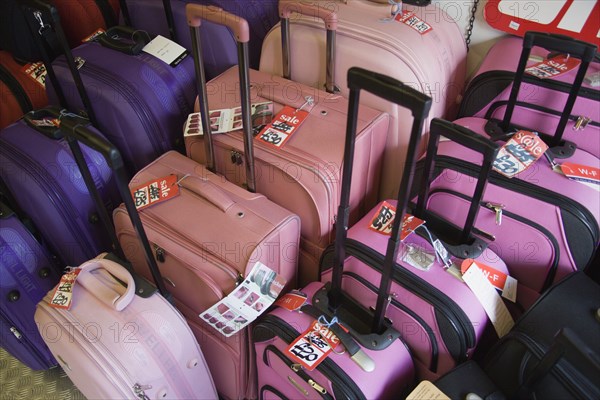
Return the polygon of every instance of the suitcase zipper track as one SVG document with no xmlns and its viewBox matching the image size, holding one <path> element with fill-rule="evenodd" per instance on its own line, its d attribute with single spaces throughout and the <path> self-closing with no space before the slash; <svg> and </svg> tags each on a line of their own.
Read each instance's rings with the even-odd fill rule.
<svg viewBox="0 0 600 400">
<path fill-rule="evenodd" d="M 23 329 L 18 331 L 21 335 L 21 337 L 16 339 L 21 343 L 28 349 L 28 353 L 32 355 L 40 364 L 50 368 L 56 365 L 49 363 L 45 356 L 29 338 Z M 6 325 L 14 327 L 18 330 L 17 324 L 13 323 L 9 317 L 0 309 L 0 318 L 4 320 Z M 13 333 L 2 332 L 2 335 L 8 335 Z"/>
<path fill-rule="evenodd" d="M 438 362 L 438 344 L 434 333 L 430 326 L 416 313 L 395 299 L 395 297 L 391 297 L 391 304 L 404 312 L 417 321 L 428 335 L 432 348 L 432 352 L 430 361 L 429 370 L 435 373 L 437 372 Z M 351 277 L 365 286 L 374 293 L 378 293 L 378 288 L 361 276 L 352 272 L 345 272 L 344 270 L 343 274 Z"/>
<path fill-rule="evenodd" d="M 22 171 L 30 176 L 44 191 L 49 197 L 51 202 L 59 214 L 62 214 L 62 221 L 71 234 L 74 240 L 77 240 L 81 250 L 85 253 L 90 253 L 94 246 L 80 233 L 79 228 L 74 223 L 79 217 L 77 212 L 72 205 L 60 200 L 68 198 L 60 186 L 55 184 L 55 180 L 51 177 L 47 179 L 41 179 L 36 173 L 32 172 L 41 169 L 39 165 L 33 161 L 27 154 L 22 152 L 14 146 L 4 140 L 1 148 L 8 149 L 7 152 L 0 150 L 8 158 L 21 167 Z M 88 254 L 89 258 L 96 256 Z"/>
<path fill-rule="evenodd" d="M 449 323 L 454 329 L 459 339 L 459 352 L 460 356 L 454 360 L 458 363 L 467 360 L 467 349 L 475 347 L 475 334 L 473 326 L 465 312 L 449 297 L 434 286 L 397 263 L 394 272 L 394 282 L 403 287 L 430 304 L 446 318 Z M 376 270 L 380 273 L 384 262 L 385 257 L 375 250 L 358 241 L 351 239 L 347 239 L 346 244 L 347 256 L 352 256 Z M 333 245 L 330 245 L 326 251 L 333 252 Z"/>
<path fill-rule="evenodd" d="M 6 69 L 0 64 L 0 81 L 4 82 L 8 88 L 14 96 L 18 103 L 20 107 L 23 114 L 33 109 L 33 106 L 29 97 L 24 89 L 16 78 Z"/>
<path fill-rule="evenodd" d="M 361 390 L 340 367 L 331 360 L 326 357 L 316 368 L 324 375 L 344 394 L 347 399 L 358 400 L 366 400 Z M 279 336 L 285 343 L 289 344 L 301 334 L 278 316 L 267 314 L 262 319 L 257 326 L 262 325 L 268 330 Z"/>
<path fill-rule="evenodd" d="M 503 209 L 502 214 L 510 218 L 530 226 L 542 233 L 550 241 L 555 252 L 555 256 L 552 261 L 550 268 L 543 285 L 541 292 L 542 292 L 549 288 L 553 283 L 558 265 L 558 261 L 560 257 L 560 252 L 559 245 L 555 237 L 551 232 L 541 225 L 540 225 L 535 222 L 513 212 Z M 437 193 L 447 193 L 463 199 L 472 203 L 472 198 L 462 193 L 461 193 L 447 189 L 439 189 L 431 191 L 430 195 Z M 480 205 L 487 210 L 486 202 L 481 200 Z"/>
<path fill-rule="evenodd" d="M 519 179 L 511 179 L 503 176 L 496 172 L 492 172 L 489 177 L 488 181 L 493 184 L 537 199 L 556 206 L 566 211 L 579 218 L 588 229 L 593 239 L 594 244 L 598 242 L 600 235 L 600 228 L 591 212 L 586 208 L 577 202 L 566 197 L 559 193 L 531 184 Z M 438 156 L 436 160 L 436 168 L 444 169 L 446 168 L 455 170 L 473 177 L 477 177 L 480 167 L 472 163 L 454 158 L 449 156 Z"/>
</svg>

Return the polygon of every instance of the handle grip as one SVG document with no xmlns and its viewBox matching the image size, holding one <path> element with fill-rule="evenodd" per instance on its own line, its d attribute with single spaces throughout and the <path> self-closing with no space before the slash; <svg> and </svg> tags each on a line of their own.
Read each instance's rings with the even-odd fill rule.
<svg viewBox="0 0 600 400">
<path fill-rule="evenodd" d="M 523 41 L 523 48 L 530 49 L 535 46 L 542 47 L 550 51 L 555 51 L 568 54 L 571 56 L 575 56 L 585 62 L 591 62 L 594 58 L 596 53 L 597 47 L 596 45 L 578 40 L 565 35 L 554 34 L 545 32 L 536 32 L 530 31 L 525 34 Z"/>
<path fill-rule="evenodd" d="M 133 28 L 125 26 L 115 26 L 110 28 L 102 35 L 98 36 L 98 42 L 104 47 L 130 55 L 136 55 L 140 54 L 142 50 L 151 40 L 150 36 L 146 31 L 133 29 Z M 122 40 L 124 38 L 130 38 L 134 42 L 132 43 Z"/>
<path fill-rule="evenodd" d="M 196 176 L 188 176 L 180 181 L 179 185 L 193 192 L 208 201 L 223 212 L 226 212 L 235 202 L 226 193 L 213 183 Z"/>
<path fill-rule="evenodd" d="M 77 284 L 80 284 L 93 294 L 97 298 L 108 306 L 113 308 L 117 311 L 121 311 L 129 305 L 135 296 L 135 283 L 131 274 L 124 268 L 118 264 L 112 261 L 104 259 L 97 259 L 84 263 L 81 267 L 82 270 L 77 278 Z M 94 276 L 93 271 L 104 270 L 126 284 L 126 291 L 122 294 L 118 294 L 112 289 L 99 282 L 98 278 Z"/>
<path fill-rule="evenodd" d="M 317 6 L 300 2 L 290 2 L 280 1 L 279 6 L 279 16 L 283 19 L 288 19 L 293 12 L 308 16 L 312 16 L 320 18 L 325 24 L 327 30 L 337 31 L 338 15 L 333 11 Z"/>
<path fill-rule="evenodd" d="M 249 42 L 249 26 L 246 20 L 228 12 L 219 7 L 194 4 L 188 3 L 186 6 L 186 14 L 189 27 L 199 28 L 203 19 L 211 22 L 229 27 L 233 33 L 238 43 L 245 43 Z"/>
</svg>

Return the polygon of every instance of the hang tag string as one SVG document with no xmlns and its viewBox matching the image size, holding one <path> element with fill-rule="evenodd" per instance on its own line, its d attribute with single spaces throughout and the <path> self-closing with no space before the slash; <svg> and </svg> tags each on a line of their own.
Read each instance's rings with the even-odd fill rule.
<svg viewBox="0 0 600 400">
<path fill-rule="evenodd" d="M 416 228 L 422 228 L 427 234 L 429 238 L 429 240 L 432 246 L 433 246 L 434 242 L 431 232 L 428 229 L 425 224 L 423 224 Z M 441 262 L 437 251 L 434 251 L 434 254 L 437 262 Z"/>
<path fill-rule="evenodd" d="M 329 323 L 324 315 L 320 315 L 317 320 L 319 324 L 328 328 L 337 323 L 338 323 L 338 320 L 336 316 L 334 316 Z M 341 355 L 345 353 L 345 349 L 344 349 L 340 352 L 335 351 L 335 350 L 332 346 L 331 350 L 334 354 Z M 309 341 L 311 341 L 310 336 L 309 337 Z"/>
<path fill-rule="evenodd" d="M 402 1 L 388 0 L 388 3 L 392 6 L 390 14 L 391 14 L 391 17 L 387 18 L 383 18 L 379 20 L 379 21 L 383 23 L 387 23 L 391 22 L 395 20 L 396 16 L 402 14 Z"/>
</svg>

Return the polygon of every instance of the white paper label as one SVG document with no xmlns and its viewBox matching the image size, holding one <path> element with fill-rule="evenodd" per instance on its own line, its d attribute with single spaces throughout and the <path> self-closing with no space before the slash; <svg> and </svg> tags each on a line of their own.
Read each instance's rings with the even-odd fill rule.
<svg viewBox="0 0 600 400">
<path fill-rule="evenodd" d="M 493 325 L 497 333 L 500 338 L 507 334 L 514 325 L 514 321 L 505 305 L 496 290 L 479 268 L 469 268 L 463 275 L 463 279 L 480 302 Z"/>
<path fill-rule="evenodd" d="M 160 35 L 158 35 L 141 50 L 154 56 L 173 67 L 177 66 L 187 55 L 187 50 L 180 45 Z"/>
<path fill-rule="evenodd" d="M 438 388 L 434 384 L 429 381 L 425 380 L 420 382 L 418 386 L 409 394 L 406 400 L 450 400 L 450 398 L 446 395 Z"/>
</svg>

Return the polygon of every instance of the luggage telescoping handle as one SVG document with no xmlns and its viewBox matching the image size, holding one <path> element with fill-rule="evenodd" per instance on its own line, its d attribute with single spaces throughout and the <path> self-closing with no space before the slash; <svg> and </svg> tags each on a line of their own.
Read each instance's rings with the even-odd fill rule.
<svg viewBox="0 0 600 400">
<path fill-rule="evenodd" d="M 500 147 L 497 143 L 466 128 L 445 120 L 434 118 L 431 123 L 429 140 L 417 204 L 414 214 L 419 218 L 426 220 L 428 219 L 426 207 L 429 196 L 429 186 L 433 177 L 436 156 L 440 138 L 442 136 L 470 149 L 483 154 L 483 160 L 477 183 L 467 217 L 462 232 L 460 240 L 461 243 L 467 243 L 471 235 L 475 220 L 479 210 L 480 204 L 488 179 L 490 173 Z"/>
<path fill-rule="evenodd" d="M 372 332 L 380 332 L 384 326 L 384 316 L 392 281 L 392 276 L 399 245 L 399 236 L 401 225 L 409 199 L 418 148 L 421 138 L 424 122 L 428 115 L 431 107 L 431 98 L 417 91 L 390 77 L 353 66 L 348 72 L 349 102 L 342 181 L 341 198 L 338 210 L 332 282 L 330 294 L 330 305 L 335 309 L 341 304 L 341 289 L 342 275 L 345 256 L 345 245 L 347 234 L 350 209 L 349 203 L 359 104 L 360 91 L 365 90 L 391 102 L 410 109 L 413 119 L 405 167 L 400 185 L 396 214 L 386 252 L 373 323 Z"/>
<path fill-rule="evenodd" d="M 574 80 L 570 91 L 558 125 L 549 145 L 554 146 L 559 146 L 561 142 L 564 131 L 568 122 L 589 65 L 595 57 L 597 46 L 562 35 L 553 34 L 542 32 L 534 32 L 530 31 L 525 34 L 523 41 L 523 48 L 516 73 L 501 127 L 506 132 L 509 128 L 513 113 L 516 105 L 520 87 L 523 81 L 526 67 L 531 51 L 534 46 L 539 46 L 551 51 L 555 51 L 567 54 L 571 57 L 575 57 L 581 60 L 577 74 Z M 536 81 L 527 80 L 533 83 Z"/>
<path fill-rule="evenodd" d="M 316 16 L 324 21 L 326 28 L 326 79 L 325 88 L 328 93 L 336 93 L 340 91 L 335 84 L 335 53 L 337 22 L 337 14 L 333 11 L 316 5 L 312 5 L 300 2 L 291 2 L 279 1 L 279 13 L 281 21 L 282 59 L 283 77 L 287 79 L 291 79 L 290 31 L 289 19 L 292 12 L 298 13 L 308 16 Z"/>
<path fill-rule="evenodd" d="M 249 38 L 249 26 L 246 20 L 215 6 L 207 6 L 188 3 L 186 7 L 186 14 L 191 35 L 196 75 L 196 82 L 200 108 L 202 125 L 204 135 L 207 168 L 216 173 L 216 166 L 214 154 L 214 148 L 210 124 L 205 69 L 201 58 L 202 54 L 199 30 L 203 19 L 211 22 L 229 27 L 233 31 L 237 44 L 239 71 L 244 148 L 244 160 L 246 171 L 246 182 L 248 191 L 255 192 L 256 188 L 253 149 L 253 136 L 251 118 L 248 46 Z"/>
<path fill-rule="evenodd" d="M 19 0 L 20 4 L 34 14 L 39 13 L 44 15 L 51 21 L 52 26 L 43 25 L 39 15 L 36 19 L 41 22 L 39 26 L 35 26 L 30 23 L 30 29 L 34 37 L 40 36 L 35 42 L 42 55 L 44 64 L 50 79 L 59 99 L 60 104 L 63 108 L 72 109 L 67 103 L 64 94 L 52 67 L 52 60 L 50 59 L 43 43 L 42 32 L 43 29 L 53 29 L 59 41 L 70 71 L 77 89 L 90 120 L 94 126 L 98 126 L 97 121 L 92 105 L 91 101 L 75 63 L 74 58 L 60 22 L 60 18 L 57 9 L 51 4 L 44 0 Z"/>
<path fill-rule="evenodd" d="M 103 204 L 79 145 L 81 143 L 98 152 L 104 157 L 114 174 L 118 189 L 139 239 L 142 244 L 146 260 L 149 267 L 155 284 L 161 295 L 172 302 L 172 296 L 167 290 L 153 255 L 152 249 L 129 190 L 127 174 L 122 157 L 114 145 L 95 134 L 81 123 L 80 119 L 69 117 L 62 117 L 60 124 L 60 128 L 69 143 L 79 169 L 96 204 L 101 219 L 109 232 L 112 243 L 121 259 L 126 260 L 111 222 L 111 218 Z"/>
</svg>

